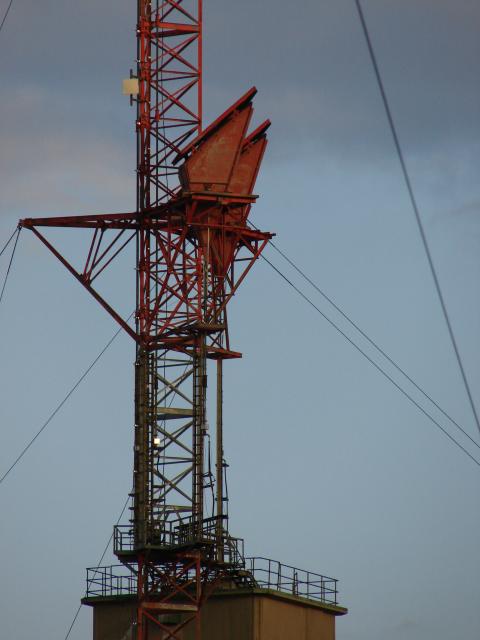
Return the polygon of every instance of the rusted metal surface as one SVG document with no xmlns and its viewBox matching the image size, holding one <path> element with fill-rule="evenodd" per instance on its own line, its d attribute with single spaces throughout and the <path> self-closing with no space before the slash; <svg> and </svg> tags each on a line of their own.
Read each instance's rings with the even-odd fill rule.
<svg viewBox="0 0 480 640">
<path fill-rule="evenodd" d="M 177 156 L 176 161 L 183 160 L 179 173 L 181 183 L 184 191 L 207 191 L 224 193 L 231 192 L 230 183 L 234 171 L 238 162 L 242 147 L 253 112 L 252 101 L 257 89 L 253 88 L 226 111 L 207 129 L 184 150 Z M 239 192 L 245 195 L 249 192 Z"/>
<path fill-rule="evenodd" d="M 205 588 L 202 573 L 202 556 L 200 552 L 177 554 L 169 561 L 162 563 L 149 561 L 144 554 L 140 553 L 137 559 L 138 563 L 136 635 L 139 640 L 149 638 L 148 629 L 149 625 L 163 632 L 165 638 L 182 638 L 181 631 L 191 623 L 195 624 L 198 635 L 200 621 L 199 614 Z M 169 613 L 175 614 L 179 613 L 183 614 L 174 625 L 166 624 L 162 616 Z"/>
</svg>

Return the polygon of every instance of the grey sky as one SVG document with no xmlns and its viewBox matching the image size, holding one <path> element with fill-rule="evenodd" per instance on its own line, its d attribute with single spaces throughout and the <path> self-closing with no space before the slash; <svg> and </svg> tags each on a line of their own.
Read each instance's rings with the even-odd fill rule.
<svg viewBox="0 0 480 640">
<path fill-rule="evenodd" d="M 338 640 L 477 640 L 480 631 L 478 534 L 480 522 L 478 492 L 480 471 L 264 264 L 259 264 L 234 300 L 230 316 L 233 345 L 244 353 L 244 359 L 226 366 L 225 421 L 233 534 L 245 537 L 248 554 L 266 556 L 340 578 L 341 601 L 351 612 L 338 622 Z M 372 72 L 353 1 L 205 0 L 205 107 L 207 123 L 254 83 L 258 89 L 255 118 L 271 117 L 270 146 L 256 190 L 262 195 L 253 213 L 256 225 L 277 232 L 276 242 L 479 441 L 444 326 Z M 0 177 L 0 239 L 8 238 L 19 216 L 130 210 L 134 205 L 134 114 L 119 88 L 134 60 L 135 1 L 16 0 L 0 37 Z M 17 639 L 64 637 L 84 588 L 85 567 L 96 564 L 130 488 L 134 350 L 130 340 L 122 335 L 0 489 L 3 568 L 0 590 L 3 635 Z M 480 165 L 480 5 L 477 0 L 363 0 L 364 7 L 429 240 L 476 403 L 480 407 L 479 385 Z M 115 331 L 112 322 L 28 233 L 23 232 L 0 316 L 1 389 L 0 472 L 4 470 Z M 132 305 L 123 280 L 107 281 L 126 315 Z M 84 610 L 71 639 L 90 638 L 90 611 Z M 288 267 L 271 251 L 268 256 L 304 288 Z M 61 238 L 69 251 L 79 250 L 68 234 Z M 324 311 L 331 312 L 314 291 L 305 288 Z"/>
</svg>

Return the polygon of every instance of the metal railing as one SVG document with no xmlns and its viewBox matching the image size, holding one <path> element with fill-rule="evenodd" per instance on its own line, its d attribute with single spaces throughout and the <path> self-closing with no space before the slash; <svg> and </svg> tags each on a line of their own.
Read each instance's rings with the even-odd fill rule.
<svg viewBox="0 0 480 640">
<path fill-rule="evenodd" d="M 226 575 L 231 575 L 234 579 L 241 574 L 244 580 L 237 586 L 272 590 L 281 593 L 305 598 L 316 602 L 337 605 L 338 601 L 337 579 L 293 567 L 268 558 L 258 557 L 248 557 L 235 567 L 228 570 Z M 87 569 L 87 597 L 99 597 L 135 595 L 137 580 L 134 565 L 130 568 L 123 565 L 111 565 L 113 566 L 91 568 Z"/>
<path fill-rule="evenodd" d="M 90 568 L 87 569 L 87 586 L 86 597 L 105 597 L 125 595 L 134 595 L 137 591 L 137 577 L 129 568 L 123 565 L 113 565 L 109 566 Z"/>
<path fill-rule="evenodd" d="M 293 567 L 268 558 L 258 557 L 245 558 L 245 567 L 252 575 L 256 584 L 260 588 L 270 589 L 284 593 L 330 604 L 337 605 L 338 601 L 337 579 Z"/>
<path fill-rule="evenodd" d="M 219 544 L 218 535 L 218 517 L 205 518 L 200 525 L 191 519 L 181 519 L 164 522 L 161 529 L 151 532 L 149 536 L 149 545 L 158 548 L 170 549 L 176 546 Z M 225 563 L 237 565 L 244 563 L 244 543 L 243 539 L 231 537 L 224 529 L 221 541 L 223 549 L 223 557 Z M 114 529 L 114 553 L 119 554 L 132 552 L 136 549 L 133 528 L 128 525 L 116 525 Z"/>
</svg>

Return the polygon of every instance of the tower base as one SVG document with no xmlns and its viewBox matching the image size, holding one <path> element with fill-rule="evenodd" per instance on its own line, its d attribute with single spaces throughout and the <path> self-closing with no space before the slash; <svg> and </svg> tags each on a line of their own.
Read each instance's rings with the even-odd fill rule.
<svg viewBox="0 0 480 640">
<path fill-rule="evenodd" d="M 268 589 L 257 588 L 222 590 L 215 592 L 202 607 L 201 622 L 201 632 L 202 640 L 335 640 L 335 617 L 348 613 L 346 608 L 335 605 L 317 602 L 304 598 Z M 136 599 L 132 596 L 113 596 L 105 597 L 98 596 L 83 599 L 83 603 L 93 607 L 93 640 L 135 640 Z M 168 636 L 153 625 L 148 634 L 149 640 L 163 640 Z M 163 624 L 178 625 L 181 614 L 170 614 L 164 615 Z M 183 629 L 183 640 L 194 640 L 195 636 L 194 624 Z"/>
</svg>

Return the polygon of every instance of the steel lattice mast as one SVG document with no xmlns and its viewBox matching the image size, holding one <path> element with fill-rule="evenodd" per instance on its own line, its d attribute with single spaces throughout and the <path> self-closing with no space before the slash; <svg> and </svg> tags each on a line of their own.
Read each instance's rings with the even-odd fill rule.
<svg viewBox="0 0 480 640">
<path fill-rule="evenodd" d="M 137 69 L 130 80 L 129 91 L 137 107 L 137 210 L 131 213 L 101 214 L 22 220 L 21 225 L 32 230 L 50 250 L 136 342 L 133 506 L 131 524 L 115 528 L 114 546 L 116 554 L 130 568 L 137 585 L 137 639 L 144 640 L 152 624 L 167 633 L 166 638 L 178 638 L 182 628 L 195 619 L 198 635 L 200 606 L 219 580 L 232 579 L 243 563 L 238 541 L 230 536 L 224 507 L 222 423 L 223 359 L 241 357 L 230 348 L 226 310 L 228 303 L 272 236 L 249 228 L 246 221 L 256 197 L 252 192 L 266 145 L 267 121 L 248 135 L 255 89 L 249 91 L 202 132 L 202 0 L 138 0 Z M 97 286 L 97 278 L 113 265 L 118 255 L 132 242 L 136 242 L 136 306 L 134 327 L 124 320 Z M 45 235 L 41 227 L 92 229 L 84 263 L 77 267 Z M 210 439 L 206 414 L 208 369 L 216 364 L 216 450 L 214 471 L 205 463 Z M 162 616 L 170 612 L 182 612 L 182 619 L 175 627 L 165 625 Z"/>
<path fill-rule="evenodd" d="M 137 147 L 138 151 L 137 168 L 137 210 L 146 210 L 159 205 L 175 195 L 178 185 L 178 171 L 172 162 L 187 140 L 201 131 L 202 121 L 202 0 L 171 0 L 159 1 L 138 0 L 137 47 L 137 72 L 138 86 L 137 109 Z"/>
<path fill-rule="evenodd" d="M 199 381 L 205 377 L 200 373 L 205 367 L 205 356 L 196 345 L 183 357 L 167 348 L 149 349 L 148 344 L 167 329 L 169 320 L 187 320 L 190 310 L 184 299 L 177 309 L 178 283 L 173 283 L 179 266 L 183 270 L 182 285 L 188 287 L 195 284 L 198 273 L 198 255 L 185 234 L 172 234 L 170 227 L 164 234 L 155 234 L 147 226 L 137 236 L 137 255 L 138 273 L 136 313 L 137 332 L 148 345 L 137 345 L 135 388 L 134 523 L 135 545 L 140 548 L 166 538 L 173 522 L 190 517 L 198 521 L 203 520 L 203 431 L 205 427 L 205 394 Z M 153 2 L 140 0 L 138 4 L 137 47 L 137 140 L 137 210 L 145 214 L 174 197 L 179 188 L 178 170 L 172 163 L 188 139 L 201 132 L 202 2 L 198 0 L 187 2 Z M 193 391 L 186 388 L 193 380 Z"/>
</svg>

